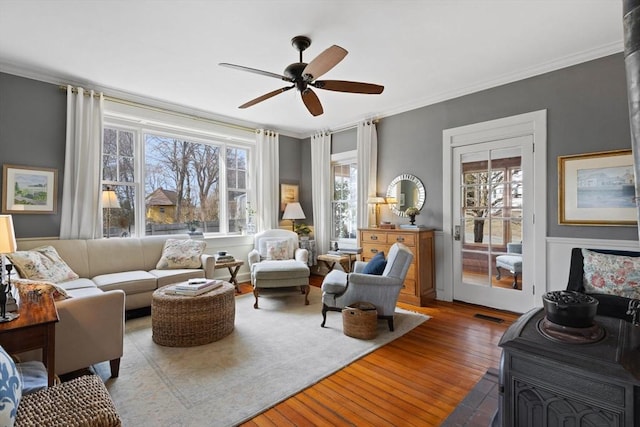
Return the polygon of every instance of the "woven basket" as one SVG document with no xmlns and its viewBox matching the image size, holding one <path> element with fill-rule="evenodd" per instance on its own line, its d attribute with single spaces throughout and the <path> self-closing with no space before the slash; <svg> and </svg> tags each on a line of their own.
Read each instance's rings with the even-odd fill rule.
<svg viewBox="0 0 640 427">
<path fill-rule="evenodd" d="M 198 296 L 169 295 L 164 293 L 165 286 L 153 292 L 151 309 L 152 325 L 152 338 L 154 342 L 160 345 L 175 347 L 185 347 L 203 345 L 220 339 L 228 335 L 234 330 L 235 312 L 235 287 L 225 281 L 222 286 Z"/>
<path fill-rule="evenodd" d="M 343 331 L 345 335 L 355 338 L 367 340 L 375 338 L 377 335 L 377 311 L 375 305 L 367 302 L 357 302 L 349 305 L 342 310 L 343 324 Z"/>
</svg>

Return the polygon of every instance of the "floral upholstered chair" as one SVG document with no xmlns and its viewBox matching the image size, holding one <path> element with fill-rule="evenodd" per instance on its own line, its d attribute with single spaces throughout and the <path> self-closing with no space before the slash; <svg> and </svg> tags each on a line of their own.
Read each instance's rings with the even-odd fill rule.
<svg viewBox="0 0 640 427">
<path fill-rule="evenodd" d="M 293 231 L 274 229 L 256 234 L 254 240 L 254 248 L 248 255 L 253 291 L 255 299 L 254 308 L 258 309 L 258 299 L 261 289 L 288 288 L 298 288 L 305 296 L 305 304 L 308 305 L 309 283 L 310 270 L 307 265 L 308 261 L 308 250 L 298 248 L 298 235 Z"/>
</svg>

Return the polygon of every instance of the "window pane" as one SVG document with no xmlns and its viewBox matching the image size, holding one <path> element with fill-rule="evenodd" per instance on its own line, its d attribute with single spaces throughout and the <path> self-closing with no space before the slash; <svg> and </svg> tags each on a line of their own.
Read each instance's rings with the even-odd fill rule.
<svg viewBox="0 0 640 427">
<path fill-rule="evenodd" d="M 127 185 L 112 185 L 111 188 L 115 193 L 120 208 L 103 208 L 103 230 L 104 236 L 113 237 L 130 237 L 135 229 L 135 187 Z"/>
<path fill-rule="evenodd" d="M 134 164 L 133 157 L 119 157 L 119 182 L 134 182 Z"/>
<path fill-rule="evenodd" d="M 117 155 L 117 130 L 113 129 L 104 129 L 103 146 L 103 153 L 110 155 Z"/>
<path fill-rule="evenodd" d="M 147 234 L 169 234 L 189 232 L 193 233 L 214 232 L 219 231 L 219 159 L 220 147 L 212 145 L 192 142 L 183 139 L 147 134 L 144 136 L 145 146 L 145 179 L 146 225 Z"/>
<path fill-rule="evenodd" d="M 228 226 L 229 232 L 241 232 L 245 226 L 246 218 L 246 192 L 236 191 L 228 191 L 228 207 L 227 214 L 229 219 Z"/>
<path fill-rule="evenodd" d="M 117 156 L 105 155 L 103 157 L 103 180 L 114 181 L 117 179 Z"/>
</svg>

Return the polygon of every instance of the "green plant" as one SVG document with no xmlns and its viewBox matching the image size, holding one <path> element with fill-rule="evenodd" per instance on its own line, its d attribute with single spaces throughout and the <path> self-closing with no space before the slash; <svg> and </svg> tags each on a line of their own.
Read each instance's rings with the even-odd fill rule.
<svg viewBox="0 0 640 427">
<path fill-rule="evenodd" d="M 300 223 L 295 225 L 295 232 L 300 236 L 308 236 L 311 232 L 311 230 L 309 226 L 308 226 L 304 223 Z"/>
</svg>

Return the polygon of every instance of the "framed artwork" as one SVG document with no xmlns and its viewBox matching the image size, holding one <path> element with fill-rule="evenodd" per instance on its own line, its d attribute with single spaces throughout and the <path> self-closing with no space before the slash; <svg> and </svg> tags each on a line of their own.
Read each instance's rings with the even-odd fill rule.
<svg viewBox="0 0 640 427">
<path fill-rule="evenodd" d="M 286 184 L 282 183 L 281 186 L 280 208 L 281 212 L 284 212 L 286 204 L 299 201 L 299 186 L 295 184 Z"/>
<path fill-rule="evenodd" d="M 618 226 L 629 226 L 637 224 L 637 209 L 635 201 L 635 187 L 633 158 L 631 150 L 618 150 L 614 151 L 599 152 L 576 155 L 562 156 L 558 157 L 559 191 L 559 224 L 572 225 Z"/>
<path fill-rule="evenodd" d="M 2 213 L 17 214 L 52 214 L 57 212 L 57 169 L 29 167 L 3 164 L 3 173 Z"/>
</svg>

